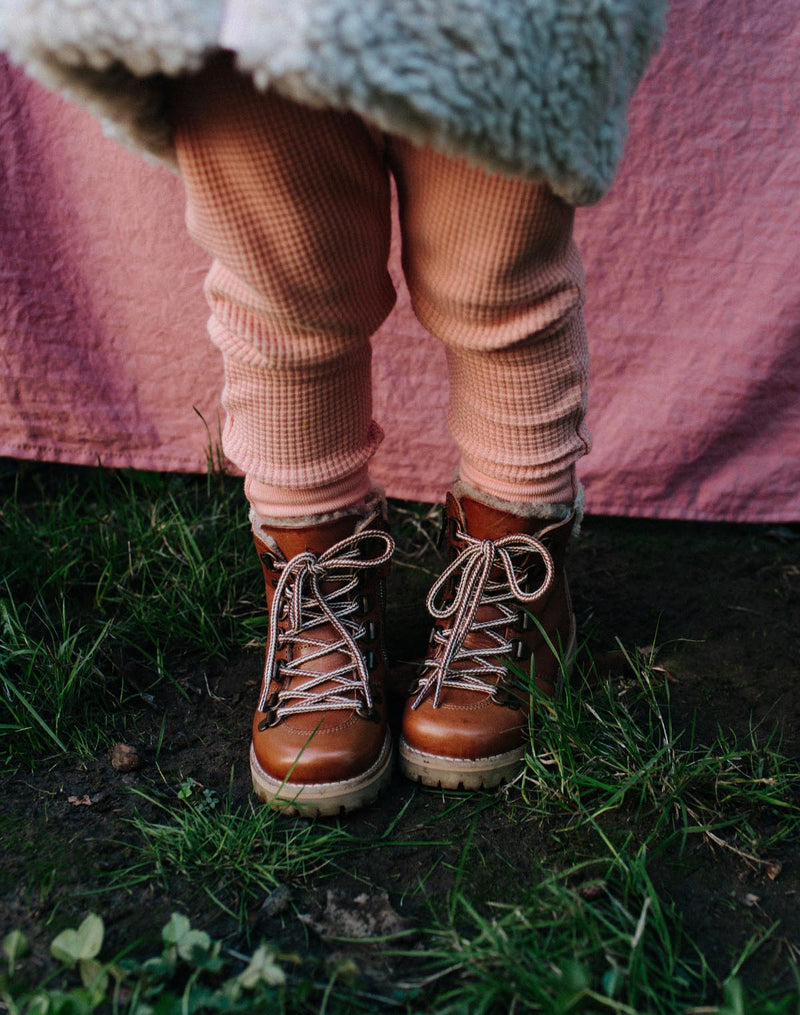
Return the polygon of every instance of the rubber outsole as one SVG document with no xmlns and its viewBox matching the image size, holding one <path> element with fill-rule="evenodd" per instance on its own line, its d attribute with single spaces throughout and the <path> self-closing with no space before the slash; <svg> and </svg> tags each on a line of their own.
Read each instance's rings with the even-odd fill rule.
<svg viewBox="0 0 800 1015">
<path fill-rule="evenodd" d="M 477 759 L 450 758 L 417 751 L 401 739 L 399 750 L 400 771 L 411 780 L 435 788 L 473 790 L 494 788 L 514 778 L 521 768 L 525 751 L 523 747 L 498 755 Z"/>
</svg>

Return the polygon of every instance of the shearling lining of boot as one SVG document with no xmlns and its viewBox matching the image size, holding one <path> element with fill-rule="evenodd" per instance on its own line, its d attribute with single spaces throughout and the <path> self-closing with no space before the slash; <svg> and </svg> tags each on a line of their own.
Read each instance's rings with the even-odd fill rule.
<svg viewBox="0 0 800 1015">
<path fill-rule="evenodd" d="M 459 500 L 465 496 L 498 510 L 526 518 L 537 518 L 547 521 L 564 521 L 574 510 L 575 514 L 575 522 L 571 535 L 574 539 L 579 533 L 584 514 L 585 492 L 582 484 L 578 483 L 578 489 L 575 499 L 572 503 L 538 503 L 506 501 L 485 492 L 462 480 L 457 475 L 452 484 L 452 494 Z"/>
<path fill-rule="evenodd" d="M 306 515 L 276 518 L 259 514 L 251 506 L 249 518 L 254 532 L 263 540 L 271 541 L 264 530 L 265 526 L 271 529 L 290 529 L 310 527 L 347 517 L 360 516 L 353 532 L 359 532 L 366 523 L 374 518 L 376 514 L 385 519 L 387 518 L 387 508 L 384 488 L 374 483 L 364 498 L 354 504 L 333 511 Z"/>
</svg>

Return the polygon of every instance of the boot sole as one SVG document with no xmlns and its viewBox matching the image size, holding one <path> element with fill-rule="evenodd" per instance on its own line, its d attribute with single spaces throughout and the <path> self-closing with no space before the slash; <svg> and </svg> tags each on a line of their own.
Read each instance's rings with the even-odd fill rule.
<svg viewBox="0 0 800 1015">
<path fill-rule="evenodd" d="M 346 780 L 324 783 L 297 784 L 287 780 L 277 780 L 268 775 L 259 764 L 251 744 L 250 763 L 253 791 L 258 798 L 269 806 L 286 814 L 299 814 L 306 817 L 333 816 L 353 811 L 373 802 L 390 781 L 392 767 L 392 748 L 391 735 L 388 729 L 379 757 L 369 769 L 360 775 Z"/>
<path fill-rule="evenodd" d="M 519 771 L 524 757 L 525 748 L 521 747 L 503 754 L 476 759 L 451 758 L 418 751 L 401 739 L 399 747 L 399 760 L 401 772 L 408 778 L 429 787 L 448 789 L 476 790 L 493 788 L 515 777 Z"/>
<path fill-rule="evenodd" d="M 412 747 L 402 737 L 399 746 L 399 764 L 402 774 L 411 780 L 433 788 L 470 790 L 491 789 L 514 779 L 521 771 L 526 750 L 525 746 L 501 754 L 474 759 L 453 758 L 420 751 Z M 564 680 L 568 680 L 572 669 L 577 639 L 575 619 L 574 614 L 571 619 L 569 641 L 564 657 L 567 661 L 567 673 L 562 673 L 556 688 L 556 697 L 560 693 Z"/>
</svg>

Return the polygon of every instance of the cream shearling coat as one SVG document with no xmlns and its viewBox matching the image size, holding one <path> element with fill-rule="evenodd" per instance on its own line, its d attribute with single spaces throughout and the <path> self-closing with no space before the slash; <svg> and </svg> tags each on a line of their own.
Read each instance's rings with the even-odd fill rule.
<svg viewBox="0 0 800 1015">
<path fill-rule="evenodd" d="M 381 129 L 465 157 L 489 169 L 534 180 L 546 180 L 564 199 L 579 205 L 597 200 L 610 184 L 623 149 L 629 100 L 663 32 L 664 0 L 251 0 L 252 29 L 237 50 L 238 63 L 262 89 L 272 88 L 302 103 L 354 111 Z M 38 79 L 84 104 L 104 119 L 109 133 L 160 160 L 174 164 L 169 125 L 165 114 L 164 77 L 197 70 L 220 45 L 225 0 L 0 0 L 0 47 Z"/>
</svg>

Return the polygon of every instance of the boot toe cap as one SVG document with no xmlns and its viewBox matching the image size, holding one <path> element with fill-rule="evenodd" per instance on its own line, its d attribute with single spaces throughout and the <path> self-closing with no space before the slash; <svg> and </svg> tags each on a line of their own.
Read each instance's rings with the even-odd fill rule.
<svg viewBox="0 0 800 1015">
<path fill-rule="evenodd" d="M 403 721 L 403 739 L 408 746 L 418 752 L 448 758 L 470 760 L 501 755 L 523 746 L 527 729 L 527 716 L 523 710 L 504 707 L 495 703 L 488 694 L 480 696 L 473 693 L 465 693 L 457 697 L 452 694 L 435 709 L 431 699 L 424 700 L 416 710 L 407 704 Z"/>
<path fill-rule="evenodd" d="M 355 711 L 342 714 L 338 720 L 329 713 L 314 720 L 314 712 L 303 716 L 300 722 L 285 721 L 262 731 L 258 727 L 263 714 L 257 713 L 253 725 L 253 755 L 261 769 L 270 779 L 295 785 L 318 784 L 333 784 L 355 778 L 369 770 L 381 753 L 385 735 L 385 723 L 362 718 Z"/>
</svg>

